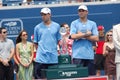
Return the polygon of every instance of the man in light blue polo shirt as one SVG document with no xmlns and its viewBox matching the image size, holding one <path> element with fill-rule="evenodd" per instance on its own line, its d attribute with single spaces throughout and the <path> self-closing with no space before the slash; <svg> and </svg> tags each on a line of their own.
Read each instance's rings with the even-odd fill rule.
<svg viewBox="0 0 120 80">
<path fill-rule="evenodd" d="M 60 25 L 57 23 L 51 20 L 51 10 L 48 8 L 42 8 L 40 13 L 43 21 L 34 28 L 34 42 L 35 44 L 37 49 L 35 63 L 35 79 L 45 78 L 41 75 L 43 74 L 39 72 L 41 72 L 41 69 L 47 69 L 49 66 L 54 65 L 58 63 L 58 58 L 57 45 L 60 39 L 60 32 L 59 34 Z"/>
<path fill-rule="evenodd" d="M 72 56 L 74 65 L 75 64 L 80 64 L 84 66 L 87 66 L 88 68 L 89 74 L 92 75 L 93 75 L 92 71 L 90 71 L 92 66 L 91 65 L 93 64 L 94 56 L 94 52 L 92 46 L 92 42 L 97 41 L 99 40 L 98 36 L 98 32 L 96 23 L 95 22 L 88 19 L 87 20 L 88 10 L 87 6 L 83 5 L 82 5 L 78 7 L 78 11 L 79 19 L 74 20 L 71 24 L 71 28 L 70 33 L 71 34 L 70 38 L 74 39 L 72 50 L 73 51 Z"/>
</svg>

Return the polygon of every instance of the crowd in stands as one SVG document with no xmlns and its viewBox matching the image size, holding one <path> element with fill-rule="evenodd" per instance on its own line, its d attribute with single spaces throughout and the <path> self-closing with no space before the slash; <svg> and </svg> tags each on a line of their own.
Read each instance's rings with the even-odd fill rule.
<svg viewBox="0 0 120 80">
<path fill-rule="evenodd" d="M 95 2 L 95 1 L 105 1 L 105 0 L 0 0 L 0 6 L 42 5 L 42 4 L 61 4 L 61 3 Z M 106 1 L 107 1 L 107 0 Z"/>
</svg>

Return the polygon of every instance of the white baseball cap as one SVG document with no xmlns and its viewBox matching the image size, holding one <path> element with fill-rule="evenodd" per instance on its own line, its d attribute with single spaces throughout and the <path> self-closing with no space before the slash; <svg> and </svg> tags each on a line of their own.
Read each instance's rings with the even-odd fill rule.
<svg viewBox="0 0 120 80">
<path fill-rule="evenodd" d="M 48 14 L 48 13 L 51 14 L 51 10 L 48 8 L 46 7 L 41 9 L 41 13 Z"/>
<path fill-rule="evenodd" d="M 80 9 L 88 11 L 88 10 L 87 6 L 83 5 L 79 6 L 78 9 L 79 11 Z"/>
</svg>

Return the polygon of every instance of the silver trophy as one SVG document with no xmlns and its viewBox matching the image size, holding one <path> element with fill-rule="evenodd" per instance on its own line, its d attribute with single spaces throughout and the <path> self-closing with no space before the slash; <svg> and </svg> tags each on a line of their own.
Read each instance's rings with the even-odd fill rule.
<svg viewBox="0 0 120 80">
<path fill-rule="evenodd" d="M 62 37 L 66 34 L 66 28 L 65 27 L 61 27 L 60 29 L 60 33 Z"/>
<path fill-rule="evenodd" d="M 62 37 L 61 42 L 60 53 L 63 54 L 68 54 L 67 48 L 67 44 L 66 41 L 65 36 L 67 32 L 65 27 L 61 27 L 60 29 L 60 33 Z"/>
<path fill-rule="evenodd" d="M 60 33 L 62 37 L 60 47 L 60 55 L 58 56 L 58 60 L 59 64 L 70 64 L 71 62 L 71 57 L 72 56 L 68 55 L 68 49 L 66 41 L 66 35 L 67 31 L 65 27 L 61 27 L 60 32 Z"/>
</svg>

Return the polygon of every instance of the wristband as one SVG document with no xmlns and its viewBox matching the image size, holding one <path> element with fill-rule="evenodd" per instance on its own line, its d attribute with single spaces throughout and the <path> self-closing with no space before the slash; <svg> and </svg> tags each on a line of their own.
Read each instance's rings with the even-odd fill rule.
<svg viewBox="0 0 120 80">
<path fill-rule="evenodd" d="M 70 34 L 69 39 L 71 39 L 71 35 Z"/>
</svg>

